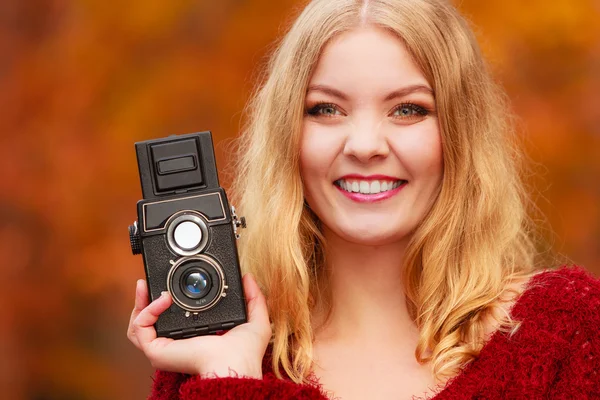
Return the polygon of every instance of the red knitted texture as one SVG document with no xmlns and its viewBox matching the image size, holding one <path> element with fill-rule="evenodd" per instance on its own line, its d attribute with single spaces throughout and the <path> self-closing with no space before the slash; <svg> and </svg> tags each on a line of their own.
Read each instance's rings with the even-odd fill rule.
<svg viewBox="0 0 600 400">
<path fill-rule="evenodd" d="M 437 394 L 430 400 L 478 399 L 600 399 L 600 281 L 580 267 L 562 267 L 556 270 L 547 270 L 533 277 L 511 310 L 512 317 L 522 323 L 519 329 L 513 336 L 497 331 L 483 348 L 478 358 L 470 363 Z M 269 363 L 265 362 L 264 376 L 262 380 L 241 377 L 207 378 L 157 371 L 149 400 L 244 399 L 285 399 L 328 400 L 318 383 L 301 385 L 288 380 L 278 380 L 269 369 Z"/>
</svg>

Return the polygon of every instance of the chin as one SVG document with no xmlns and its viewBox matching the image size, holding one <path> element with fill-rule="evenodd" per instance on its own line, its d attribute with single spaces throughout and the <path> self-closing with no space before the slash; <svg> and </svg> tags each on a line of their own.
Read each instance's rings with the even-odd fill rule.
<svg viewBox="0 0 600 400">
<path fill-rule="evenodd" d="M 362 227 L 354 225 L 356 226 L 344 227 L 338 227 L 334 231 L 335 234 L 346 241 L 357 245 L 368 246 L 383 246 L 403 242 L 409 235 L 410 230 L 398 229 L 384 229 L 380 226 L 373 226 L 363 225 Z"/>
</svg>

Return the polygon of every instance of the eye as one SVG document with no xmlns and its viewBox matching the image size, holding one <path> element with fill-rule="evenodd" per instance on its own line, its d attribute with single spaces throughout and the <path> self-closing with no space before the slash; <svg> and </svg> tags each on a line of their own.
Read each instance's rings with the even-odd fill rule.
<svg viewBox="0 0 600 400">
<path fill-rule="evenodd" d="M 428 115 L 429 115 L 429 111 L 425 108 L 415 104 L 411 103 L 404 103 L 396 106 L 391 115 L 400 119 L 422 119 Z"/>
<path fill-rule="evenodd" d="M 342 115 L 338 108 L 334 104 L 328 103 L 319 103 L 314 106 L 306 111 L 307 115 L 318 116 L 322 116 L 331 117 L 337 115 Z"/>
</svg>

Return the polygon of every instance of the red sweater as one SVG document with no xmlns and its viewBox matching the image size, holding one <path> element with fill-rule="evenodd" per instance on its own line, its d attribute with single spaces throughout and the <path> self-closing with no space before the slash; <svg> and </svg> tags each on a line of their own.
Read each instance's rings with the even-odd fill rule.
<svg viewBox="0 0 600 400">
<path fill-rule="evenodd" d="M 435 395 L 431 400 L 469 399 L 600 399 L 600 282 L 580 267 L 563 267 L 557 270 L 547 270 L 533 277 L 528 284 L 526 289 L 513 306 L 511 314 L 515 319 L 522 321 L 522 325 L 512 339 L 497 331 L 482 349 L 478 358 L 467 365 L 459 375 L 449 381 L 444 388 Z M 289 380 L 278 380 L 271 371 L 265 369 L 262 380 L 232 377 L 209 379 L 193 376 L 157 371 L 150 400 L 245 399 L 283 399 L 329 400 L 317 382 L 312 385 L 299 385 Z"/>
</svg>

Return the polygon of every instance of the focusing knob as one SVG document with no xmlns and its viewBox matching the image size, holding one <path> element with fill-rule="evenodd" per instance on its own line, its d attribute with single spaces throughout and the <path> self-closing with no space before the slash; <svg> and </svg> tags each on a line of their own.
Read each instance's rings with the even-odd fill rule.
<svg viewBox="0 0 600 400">
<path fill-rule="evenodd" d="M 128 226 L 129 231 L 130 241 L 132 252 L 134 255 L 141 254 L 142 250 L 141 238 L 139 234 L 138 225 L 136 220 L 133 225 Z"/>
<path fill-rule="evenodd" d="M 237 229 L 241 226 L 241 228 L 246 228 L 246 220 L 244 216 L 238 218 L 235 208 L 232 204 L 231 209 L 232 222 L 234 233 L 235 239 L 239 239 L 240 237 L 239 233 L 238 233 Z"/>
</svg>

